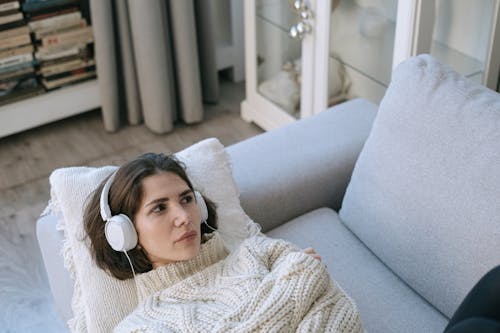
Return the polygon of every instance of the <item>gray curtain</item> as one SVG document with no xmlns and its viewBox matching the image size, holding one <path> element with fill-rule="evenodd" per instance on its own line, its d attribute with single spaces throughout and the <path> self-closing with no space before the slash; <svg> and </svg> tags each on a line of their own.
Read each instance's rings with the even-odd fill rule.
<svg viewBox="0 0 500 333">
<path fill-rule="evenodd" d="M 219 96 L 213 32 L 210 15 L 210 0 L 90 0 L 90 8 L 94 30 L 95 56 L 97 66 L 104 126 L 109 131 L 117 131 L 124 123 L 137 124 L 142 122 L 155 133 L 164 133 L 170 131 L 177 120 L 181 120 L 188 124 L 203 121 L 203 101 L 212 103 L 217 101 Z"/>
</svg>

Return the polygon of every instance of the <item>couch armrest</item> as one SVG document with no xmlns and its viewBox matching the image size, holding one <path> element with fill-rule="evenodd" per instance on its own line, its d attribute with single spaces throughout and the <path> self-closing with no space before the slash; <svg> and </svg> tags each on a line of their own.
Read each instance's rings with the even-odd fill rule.
<svg viewBox="0 0 500 333">
<path fill-rule="evenodd" d="M 271 229 L 293 218 L 316 208 L 327 206 L 335 210 L 339 209 L 356 160 L 370 131 L 377 109 L 377 105 L 362 99 L 355 99 L 329 109 L 316 115 L 293 123 L 284 127 L 257 136 L 227 147 L 231 159 L 234 177 L 240 191 L 240 198 L 242 206 L 248 215 L 263 227 L 263 232 Z"/>
<path fill-rule="evenodd" d="M 55 303 L 55 307 L 64 323 L 73 317 L 71 303 L 73 288 L 73 282 L 68 271 L 65 268 L 62 253 L 64 235 L 62 231 L 56 230 L 57 217 L 49 214 L 39 218 L 36 224 L 36 233 L 44 264 L 47 272 L 49 283 Z"/>
</svg>

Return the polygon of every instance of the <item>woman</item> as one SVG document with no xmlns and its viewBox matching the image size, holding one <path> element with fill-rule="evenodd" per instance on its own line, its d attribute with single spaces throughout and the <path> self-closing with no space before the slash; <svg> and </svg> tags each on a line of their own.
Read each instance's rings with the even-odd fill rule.
<svg viewBox="0 0 500 333">
<path fill-rule="evenodd" d="M 93 256 L 100 267 L 119 279 L 132 279 L 137 271 L 136 283 L 138 290 L 139 306 L 115 328 L 115 332 L 260 332 L 279 331 L 318 332 L 362 332 L 361 322 L 355 305 L 329 277 L 325 267 L 313 249 L 300 250 L 288 242 L 271 239 L 261 234 L 248 238 L 233 252 L 229 254 L 216 230 L 217 218 L 215 206 L 209 199 L 197 195 L 181 164 L 170 156 L 148 153 L 124 165 L 95 191 L 87 206 L 84 217 L 85 229 L 90 239 Z M 115 237 L 115 229 L 125 233 Z"/>
</svg>

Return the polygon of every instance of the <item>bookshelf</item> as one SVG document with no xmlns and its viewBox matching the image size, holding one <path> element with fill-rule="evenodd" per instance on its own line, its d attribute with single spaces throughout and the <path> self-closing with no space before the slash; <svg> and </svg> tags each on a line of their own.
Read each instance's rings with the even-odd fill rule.
<svg viewBox="0 0 500 333">
<path fill-rule="evenodd" d="M 100 107 L 100 96 L 98 84 L 98 80 L 94 79 L 62 88 L 0 107 L 0 137 L 4 137 L 13 134 L 58 120 L 62 119 Z"/>
<path fill-rule="evenodd" d="M 0 105 L 0 138 L 55 121 L 95 109 L 101 107 L 102 103 L 101 89 L 97 77 L 86 81 L 76 82 L 53 90 L 49 90 L 41 93 L 11 102 L 7 104 Z M 81 6 L 82 14 L 92 26 L 95 35 L 93 19 L 89 10 L 89 0 L 83 0 L 78 3 Z"/>
</svg>

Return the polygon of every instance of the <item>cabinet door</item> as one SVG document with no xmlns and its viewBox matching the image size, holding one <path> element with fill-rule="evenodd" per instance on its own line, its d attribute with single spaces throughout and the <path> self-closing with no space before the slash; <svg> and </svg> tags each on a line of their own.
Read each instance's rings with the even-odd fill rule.
<svg viewBox="0 0 500 333">
<path fill-rule="evenodd" d="M 246 58 L 245 62 L 246 70 L 246 99 L 248 103 L 244 104 L 242 116 L 268 130 L 294 121 L 302 117 L 312 109 L 313 54 L 314 50 L 312 46 L 313 34 L 309 18 L 305 24 L 299 16 L 303 9 L 309 10 L 309 1 L 267 0 L 245 1 L 245 42 Z"/>
<path fill-rule="evenodd" d="M 422 53 L 429 53 L 461 74 L 496 91 L 499 77 L 500 59 L 500 29 L 498 20 L 500 0 L 410 0 L 401 3 L 398 13 L 398 43 L 395 55 L 395 65 L 408 57 Z"/>
<path fill-rule="evenodd" d="M 323 71 L 328 77 L 326 95 L 320 98 L 329 106 L 336 104 L 346 99 L 357 97 L 362 97 L 378 104 L 384 95 L 391 78 L 397 11 L 397 0 L 331 0 L 328 29 L 329 39 L 326 44 L 328 48 L 326 51 L 328 55 L 327 72 Z"/>
</svg>

